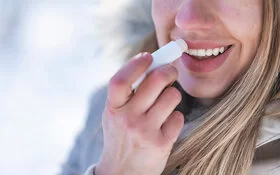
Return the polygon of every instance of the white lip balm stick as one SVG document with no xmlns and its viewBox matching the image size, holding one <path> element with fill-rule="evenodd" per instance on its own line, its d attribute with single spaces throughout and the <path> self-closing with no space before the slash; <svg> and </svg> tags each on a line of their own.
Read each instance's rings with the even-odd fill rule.
<svg viewBox="0 0 280 175">
<path fill-rule="evenodd" d="M 145 78 L 147 74 L 153 70 L 154 69 L 164 65 L 167 64 L 171 63 L 181 56 L 184 51 L 185 53 L 188 49 L 188 46 L 184 40 L 183 39 L 179 39 L 175 41 L 172 41 L 162 47 L 153 53 L 151 54 L 153 58 L 153 61 L 149 68 L 147 70 L 136 82 L 132 84 L 132 89 L 136 89 L 141 83 Z"/>
</svg>

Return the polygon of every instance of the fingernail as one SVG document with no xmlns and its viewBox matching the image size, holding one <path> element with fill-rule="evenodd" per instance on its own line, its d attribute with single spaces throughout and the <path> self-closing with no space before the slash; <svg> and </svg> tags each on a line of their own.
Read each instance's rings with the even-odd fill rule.
<svg viewBox="0 0 280 175">
<path fill-rule="evenodd" d="M 145 51 L 142 55 L 142 58 L 148 61 L 148 59 L 150 63 L 152 61 L 152 57 L 150 53 L 146 52 Z"/>
<path fill-rule="evenodd" d="M 133 59 L 137 59 L 142 58 L 147 56 L 149 54 L 146 52 L 142 53 L 140 53 L 133 57 Z"/>
<path fill-rule="evenodd" d="M 140 53 L 136 55 L 131 59 L 137 59 L 141 58 L 142 54 L 143 53 Z"/>
<path fill-rule="evenodd" d="M 148 52 L 144 52 L 143 54 L 142 52 L 142 57 L 144 57 L 150 54 Z"/>
</svg>

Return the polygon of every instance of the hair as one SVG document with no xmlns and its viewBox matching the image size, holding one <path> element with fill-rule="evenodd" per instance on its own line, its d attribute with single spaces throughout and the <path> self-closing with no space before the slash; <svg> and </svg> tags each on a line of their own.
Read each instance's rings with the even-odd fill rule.
<svg viewBox="0 0 280 175">
<path fill-rule="evenodd" d="M 195 129 L 189 137 L 186 137 L 174 144 L 174 146 L 164 171 L 162 174 L 169 174 L 177 169 L 179 175 L 203 175 L 207 174 L 224 175 L 244 175 L 248 174 L 253 161 L 256 147 L 256 143 L 263 117 L 280 117 L 280 111 L 269 110 L 274 101 L 280 98 L 279 86 L 277 76 L 280 71 L 280 44 L 279 46 L 280 37 L 279 33 L 280 27 L 280 8 L 279 0 L 263 0 L 263 19 L 262 36 L 260 42 L 258 51 L 253 61 L 250 66 L 234 83 L 230 89 L 228 89 L 218 102 L 204 115 L 205 119 L 203 123 Z"/>
<path fill-rule="evenodd" d="M 249 68 L 245 71 L 240 76 L 211 109 L 202 116 L 205 120 L 189 135 L 175 143 L 165 168 L 162 174 L 167 175 L 176 170 L 178 175 L 203 175 L 207 174 L 224 175 L 247 175 L 253 162 L 257 140 L 262 122 L 263 117 L 280 117 L 280 112 L 279 107 L 280 93 L 279 89 L 280 75 L 276 78 L 280 71 L 280 36 L 279 32 L 280 28 L 280 4 L 279 0 L 263 0 L 263 18 L 262 35 L 257 53 Z M 143 50 L 147 50 L 147 46 L 151 46 L 151 38 L 155 39 L 155 35 L 150 35 L 143 43 Z M 183 100 L 192 100 L 189 96 Z M 275 106 L 277 101 L 278 108 Z M 185 105 L 190 103 L 181 103 Z M 186 108 L 185 111 L 190 111 Z M 152 45 L 154 50 L 156 48 Z"/>
</svg>

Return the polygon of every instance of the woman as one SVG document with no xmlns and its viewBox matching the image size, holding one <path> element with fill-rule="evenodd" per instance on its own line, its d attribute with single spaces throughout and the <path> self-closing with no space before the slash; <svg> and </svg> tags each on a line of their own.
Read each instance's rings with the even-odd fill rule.
<svg viewBox="0 0 280 175">
<path fill-rule="evenodd" d="M 142 51 L 151 51 L 156 41 L 160 47 L 172 40 L 183 38 L 189 45 L 189 51 L 170 65 L 164 66 L 155 70 L 145 79 L 136 92 L 131 90 L 131 84 L 136 81 L 151 63 L 152 59 L 149 53 L 141 54 L 132 59 L 113 76 L 107 90 L 102 90 L 107 98 L 106 102 L 100 102 L 98 95 L 103 97 L 102 92 L 93 98 L 92 110 L 96 115 L 91 114 L 86 126 L 78 140 L 69 160 L 63 169 L 63 174 L 78 174 L 85 170 L 85 167 L 94 164 L 86 173 L 99 175 L 108 174 L 164 174 L 239 175 L 280 174 L 280 93 L 279 89 L 280 55 L 279 35 L 280 15 L 278 11 L 280 7 L 280 0 L 231 0 L 227 1 L 217 0 L 210 1 L 194 0 L 152 0 L 152 13 L 156 34 L 156 39 L 151 36 L 144 40 Z M 134 53 L 127 50 L 126 54 Z M 168 86 L 174 82 L 173 86 Z"/>
</svg>

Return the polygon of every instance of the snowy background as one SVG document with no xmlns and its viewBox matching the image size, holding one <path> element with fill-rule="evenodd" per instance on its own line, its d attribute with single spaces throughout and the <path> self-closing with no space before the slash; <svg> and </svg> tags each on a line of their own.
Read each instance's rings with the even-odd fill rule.
<svg viewBox="0 0 280 175">
<path fill-rule="evenodd" d="M 49 175 L 58 173 L 71 148 L 73 140 L 83 125 L 87 113 L 90 96 L 97 88 L 107 82 L 110 77 L 118 68 L 118 64 L 109 60 L 99 60 L 95 58 L 98 53 L 94 53 L 95 41 L 90 32 L 95 28 L 91 25 L 92 9 L 96 0 L 82 0 L 78 1 L 66 0 L 0 0 L 0 120 L 0 174 Z"/>
</svg>

